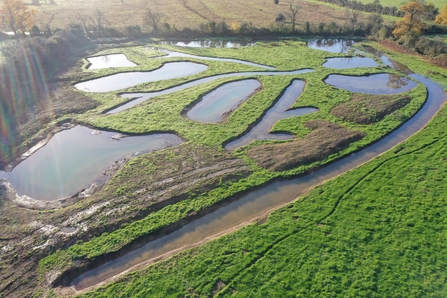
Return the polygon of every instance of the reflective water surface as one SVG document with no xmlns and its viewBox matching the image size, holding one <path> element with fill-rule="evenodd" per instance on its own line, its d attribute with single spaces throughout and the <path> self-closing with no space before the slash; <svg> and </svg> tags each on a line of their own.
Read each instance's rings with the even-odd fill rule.
<svg viewBox="0 0 447 298">
<path fill-rule="evenodd" d="M 182 143 L 180 138 L 172 134 L 158 134 L 120 138 L 116 132 L 110 132 L 94 130 L 81 126 L 76 127 L 56 133 L 48 143 L 19 164 L 9 173 L 0 172 L 0 177 L 7 178 L 20 195 L 26 195 L 35 199 L 49 201 L 63 198 L 74 194 L 90 185 L 111 165 L 117 160 L 127 155 L 161 149 L 168 146 Z"/>
<path fill-rule="evenodd" d="M 128 102 L 113 109 L 107 112 L 107 114 L 112 114 L 117 113 L 130 108 L 149 99 L 160 95 L 164 95 L 173 93 L 179 91 L 205 83 L 210 82 L 217 79 L 241 76 L 241 77 L 246 76 L 281 75 L 290 75 L 301 74 L 314 71 L 311 69 L 299 69 L 301 70 L 285 71 L 271 71 L 245 72 L 231 73 L 212 76 L 199 79 L 179 85 L 160 91 L 148 92 L 125 93 L 121 94 L 121 97 L 126 98 L 133 99 Z"/>
<path fill-rule="evenodd" d="M 348 53 L 351 47 L 351 46 L 356 42 L 352 40 L 340 39 L 312 39 L 314 40 L 309 40 L 307 43 L 308 47 L 309 47 L 313 49 L 322 50 L 335 53 Z"/>
<path fill-rule="evenodd" d="M 110 55 L 106 55 L 94 57 L 87 58 L 87 59 L 90 63 L 90 64 L 87 69 L 99 69 L 117 67 L 130 67 L 138 65 L 128 60 L 128 58 L 123 54 L 112 54 Z"/>
<path fill-rule="evenodd" d="M 229 62 L 241 64 L 272 70 L 276 69 L 273 67 L 261 64 L 254 63 L 249 61 L 245 61 L 236 59 L 226 58 L 219 58 L 215 57 L 201 56 L 189 54 L 178 52 L 161 49 L 156 49 L 158 50 L 167 53 L 167 55 L 166 56 L 154 57 L 157 58 L 170 58 L 174 57 L 191 58 L 206 60 L 216 61 Z"/>
<path fill-rule="evenodd" d="M 364 67 L 375 67 L 379 65 L 371 58 L 363 57 L 339 57 L 335 58 L 328 58 L 326 62 L 321 65 L 328 68 L 341 69 L 353 68 Z"/>
<path fill-rule="evenodd" d="M 125 72 L 107 76 L 75 84 L 74 87 L 80 90 L 88 92 L 105 92 L 114 91 L 138 85 L 144 83 L 184 77 L 202 72 L 209 68 L 203 64 L 188 62 L 171 62 L 165 64 L 156 70 L 145 72 Z"/>
<path fill-rule="evenodd" d="M 412 89 L 417 86 L 417 83 L 407 78 L 394 74 L 382 73 L 380 74 L 376 74 L 365 76 L 330 75 L 323 81 L 328 84 L 332 85 L 332 86 L 354 92 L 373 94 L 392 94 L 404 92 Z"/>
<path fill-rule="evenodd" d="M 294 80 L 286 89 L 274 106 L 270 108 L 267 112 L 257 124 L 247 132 L 240 137 L 224 146 L 228 150 L 232 150 L 248 144 L 255 140 L 288 140 L 293 138 L 293 135 L 286 133 L 278 133 L 272 134 L 270 131 L 273 125 L 281 119 L 299 116 L 319 111 L 318 109 L 310 107 L 303 108 L 299 108 L 288 110 L 295 102 L 301 94 L 305 85 L 305 82 L 300 80 Z"/>
<path fill-rule="evenodd" d="M 227 83 L 219 87 L 207 94 L 195 105 L 187 113 L 187 117 L 195 121 L 216 123 L 220 121 L 243 102 L 251 96 L 255 91 L 261 87 L 261 83 L 255 79 L 249 79 Z"/>
<path fill-rule="evenodd" d="M 190 47 L 213 48 L 237 48 L 247 46 L 251 46 L 255 44 L 254 42 L 244 41 L 236 41 L 214 40 L 196 40 L 190 41 L 192 40 L 188 41 L 161 41 L 160 44 L 166 44 L 185 47 Z"/>
</svg>

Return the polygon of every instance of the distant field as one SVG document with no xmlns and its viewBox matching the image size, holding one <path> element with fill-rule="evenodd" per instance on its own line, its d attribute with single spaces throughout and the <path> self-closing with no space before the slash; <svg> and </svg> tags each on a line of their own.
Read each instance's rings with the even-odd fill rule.
<svg viewBox="0 0 447 298">
<path fill-rule="evenodd" d="M 104 13 L 105 24 L 116 27 L 122 27 L 130 25 L 143 25 L 143 13 L 149 8 L 162 12 L 165 16 L 165 21 L 179 29 L 186 27 L 193 28 L 198 28 L 200 24 L 213 21 L 218 22 L 224 21 L 228 24 L 250 22 L 257 27 L 269 27 L 279 13 L 284 13 L 288 10 L 285 0 L 280 0 L 280 4 L 275 5 L 273 0 L 168 0 L 164 1 L 158 0 L 122 0 L 112 0 L 108 1 L 102 0 L 81 1 L 55 0 L 56 5 L 46 4 L 43 0 L 41 6 L 35 7 L 38 11 L 37 22 L 40 27 L 50 23 L 53 28 L 62 27 L 70 23 L 78 23 L 78 15 L 85 17 L 92 15 L 95 10 L 99 10 Z M 314 23 L 323 22 L 327 23 L 334 22 L 341 24 L 345 24 L 345 9 L 321 4 L 312 1 L 298 0 L 297 4 L 301 7 L 298 17 L 298 23 L 303 24 L 307 21 Z"/>
<path fill-rule="evenodd" d="M 380 2 L 382 5 L 383 6 L 395 6 L 399 7 L 408 2 L 410 1 L 404 1 L 398 0 L 400 1 L 390 0 L 380 0 Z M 444 0 L 428 0 L 430 1 L 426 1 L 426 3 L 430 3 L 431 2 L 437 7 L 441 9 L 447 2 Z M 364 3 L 371 3 L 374 1 L 372 0 L 358 0 L 359 2 Z"/>
</svg>

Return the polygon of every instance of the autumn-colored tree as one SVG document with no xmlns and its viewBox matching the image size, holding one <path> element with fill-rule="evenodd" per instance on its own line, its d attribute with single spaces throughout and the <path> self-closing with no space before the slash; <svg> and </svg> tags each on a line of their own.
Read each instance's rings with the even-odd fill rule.
<svg viewBox="0 0 447 298">
<path fill-rule="evenodd" d="M 0 11 L 1 21 L 0 25 L 4 29 L 13 31 L 16 36 L 19 32 L 23 34 L 34 25 L 35 10 L 29 9 L 22 0 L 0 0 Z"/>
<path fill-rule="evenodd" d="M 406 35 L 407 33 L 420 34 L 422 30 L 427 28 L 427 24 L 423 20 L 427 12 L 427 8 L 424 4 L 417 2 L 409 2 L 401 7 L 401 11 L 405 13 L 404 17 L 400 20 L 396 22 L 394 27 L 393 34 L 396 38 L 400 38 Z"/>
<path fill-rule="evenodd" d="M 435 21 L 436 23 L 441 24 L 447 25 L 447 4 L 445 4 L 441 11 L 439 15 L 436 16 Z"/>
</svg>

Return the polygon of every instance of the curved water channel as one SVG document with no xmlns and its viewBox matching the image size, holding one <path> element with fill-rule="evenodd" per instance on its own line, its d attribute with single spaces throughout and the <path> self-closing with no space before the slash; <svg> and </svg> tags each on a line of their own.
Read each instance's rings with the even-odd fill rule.
<svg viewBox="0 0 447 298">
<path fill-rule="evenodd" d="M 172 51 L 167 50 L 163 49 L 156 49 L 158 50 L 166 53 L 168 55 L 153 58 L 173 58 L 177 57 L 186 58 L 191 58 L 205 60 L 213 61 L 230 62 L 235 63 L 262 68 L 270 70 L 274 70 L 276 68 L 269 66 L 265 65 L 237 59 L 225 58 L 221 58 L 202 56 L 195 55 Z"/>
<path fill-rule="evenodd" d="M 170 234 L 150 242 L 139 249 L 133 251 L 117 259 L 108 262 L 102 266 L 84 273 L 75 279 L 72 284 L 76 290 L 82 290 L 110 280 L 113 277 L 134 270 L 159 259 L 184 249 L 202 244 L 208 240 L 249 222 L 254 219 L 295 200 L 299 196 L 309 189 L 315 186 L 344 173 L 364 163 L 385 152 L 406 139 L 424 127 L 441 107 L 445 100 L 445 92 L 440 86 L 428 79 L 416 74 L 411 74 L 410 77 L 426 86 L 428 92 L 427 101 L 419 111 L 409 120 L 397 129 L 377 142 L 358 152 L 342 158 L 305 176 L 291 180 L 275 182 L 259 190 L 254 191 L 240 199 L 231 203 L 188 224 Z"/>
<path fill-rule="evenodd" d="M 89 92 L 107 92 L 114 91 L 138 85 L 144 83 L 178 78 L 200 73 L 208 69 L 207 65 L 191 62 L 171 62 L 163 65 L 159 68 L 155 70 L 146 72 L 127 72 L 115 74 L 86 81 L 74 85 L 74 87 L 82 91 Z"/>
<path fill-rule="evenodd" d="M 288 109 L 294 104 L 296 100 L 301 94 L 305 85 L 305 82 L 301 80 L 293 80 L 291 84 L 286 89 L 279 99 L 266 113 L 262 118 L 263 119 L 251 129 L 241 136 L 238 136 L 237 139 L 226 144 L 224 148 L 228 150 L 233 150 L 248 144 L 254 140 L 288 140 L 293 138 L 293 134 L 283 133 L 270 133 L 270 129 L 278 120 L 293 117 L 300 116 L 318 111 L 318 109 L 311 107 L 304 108 Z"/>
</svg>

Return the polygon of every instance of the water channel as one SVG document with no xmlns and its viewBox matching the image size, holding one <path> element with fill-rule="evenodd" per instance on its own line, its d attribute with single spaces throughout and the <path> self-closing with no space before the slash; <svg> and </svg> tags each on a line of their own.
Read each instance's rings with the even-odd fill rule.
<svg viewBox="0 0 447 298">
<path fill-rule="evenodd" d="M 311 107 L 289 109 L 301 94 L 305 85 L 305 82 L 301 80 L 294 80 L 286 89 L 279 99 L 266 113 L 262 118 L 262 120 L 246 133 L 224 146 L 228 150 L 233 150 L 248 144 L 255 140 L 288 140 L 293 138 L 293 135 L 286 133 L 270 133 L 271 128 L 278 120 L 293 117 L 300 116 L 318 111 L 318 109 Z"/>
<path fill-rule="evenodd" d="M 209 239 L 241 225 L 245 224 L 251 220 L 292 201 L 309 189 L 317 185 L 344 173 L 364 163 L 385 152 L 406 139 L 424 127 L 441 107 L 445 100 L 445 92 L 440 86 L 428 79 L 416 74 L 411 74 L 410 77 L 426 86 L 428 92 L 427 101 L 419 111 L 409 120 L 397 129 L 377 142 L 356 153 L 346 156 L 327 166 L 323 167 L 308 175 L 290 180 L 275 182 L 219 209 L 197 220 L 186 225 L 172 233 L 148 243 L 144 246 L 117 259 L 108 262 L 102 266 L 84 273 L 73 281 L 72 285 L 78 290 L 82 290 L 100 283 L 125 272 L 133 271 L 135 266 L 147 264 L 162 256 L 204 243 Z"/>
<path fill-rule="evenodd" d="M 183 142 L 178 136 L 171 134 L 159 134 L 125 137 L 115 132 L 100 131 L 81 126 L 76 127 L 56 133 L 46 145 L 39 149 L 19 164 L 10 172 L 0 172 L 0 179 L 7 178 L 19 195 L 25 195 L 35 199 L 49 201 L 59 199 L 76 194 L 77 192 L 90 186 L 96 179 L 100 179 L 102 172 L 119 159 L 130 154 L 136 154 L 160 149 Z"/>
<path fill-rule="evenodd" d="M 158 49 L 158 50 L 166 53 L 168 55 L 157 57 L 155 58 L 173 58 L 177 57 L 186 58 L 191 58 L 205 60 L 214 61 L 229 62 L 241 64 L 251 66 L 262 68 L 270 70 L 274 70 L 275 68 L 273 67 L 261 64 L 253 63 L 253 62 L 236 59 L 226 58 L 221 58 L 202 56 L 195 55 L 178 52 L 166 50 L 164 49 Z"/>
<path fill-rule="evenodd" d="M 190 62 L 171 62 L 166 64 L 155 70 L 147 72 L 127 72 L 115 74 L 75 84 L 74 87 L 82 91 L 89 92 L 107 92 L 114 91 L 138 85 L 144 83 L 171 79 L 183 77 L 200 73 L 208 69 L 208 65 Z"/>
</svg>

